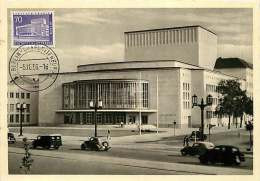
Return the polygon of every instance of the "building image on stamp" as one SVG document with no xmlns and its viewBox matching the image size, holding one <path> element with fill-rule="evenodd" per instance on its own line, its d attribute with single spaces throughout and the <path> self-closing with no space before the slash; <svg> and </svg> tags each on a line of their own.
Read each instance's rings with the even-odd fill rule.
<svg viewBox="0 0 260 181">
<path fill-rule="evenodd" d="M 246 175 L 253 175 L 254 149 L 253 128 L 254 121 L 253 108 L 253 56 L 252 52 L 253 22 L 253 8 L 236 8 L 232 9 L 218 8 L 151 9 L 147 8 L 111 9 L 100 8 L 80 9 L 61 9 L 24 11 L 10 10 L 13 19 L 9 24 L 13 42 L 9 43 L 8 118 L 9 132 L 14 135 L 15 141 L 10 138 L 8 150 L 8 164 L 9 174 L 15 174 L 100 175 Z M 24 149 L 26 144 L 30 144 L 30 152 L 34 162 L 23 161 Z M 49 46 L 51 41 L 54 19 L 56 36 L 55 47 Z M 22 44 L 18 48 L 12 45 Z"/>
<path fill-rule="evenodd" d="M 15 11 L 13 12 L 12 13 L 12 27 L 13 35 L 12 33 L 13 39 L 12 43 L 13 47 L 22 45 L 41 44 L 47 45 L 50 46 L 54 46 L 54 29 L 53 25 L 54 21 L 53 16 L 53 12 L 40 12 L 42 11 L 37 12 L 19 11 L 20 12 Z"/>
<path fill-rule="evenodd" d="M 21 37 L 38 37 L 36 38 L 43 37 L 49 37 L 49 26 L 45 23 L 47 23 L 45 18 L 38 18 L 36 19 L 32 19 L 30 24 L 22 25 L 24 26 L 16 26 L 16 37 L 20 38 Z"/>
</svg>

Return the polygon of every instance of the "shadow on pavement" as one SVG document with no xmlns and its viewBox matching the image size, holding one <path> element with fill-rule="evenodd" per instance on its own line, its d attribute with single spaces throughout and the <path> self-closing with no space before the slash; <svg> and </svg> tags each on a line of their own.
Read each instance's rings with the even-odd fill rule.
<svg viewBox="0 0 260 181">
<path fill-rule="evenodd" d="M 235 165 L 227 165 L 219 163 L 215 164 L 202 164 L 198 161 L 199 162 L 194 163 L 196 162 L 176 162 L 179 163 L 183 164 L 196 165 L 206 166 L 213 167 L 218 167 L 233 168 L 248 169 L 246 166 L 242 165 L 237 165 L 239 166 Z"/>
</svg>

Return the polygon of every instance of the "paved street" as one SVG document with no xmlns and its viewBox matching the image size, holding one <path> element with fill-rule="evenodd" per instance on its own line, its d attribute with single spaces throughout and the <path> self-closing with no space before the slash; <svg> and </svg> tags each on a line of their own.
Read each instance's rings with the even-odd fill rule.
<svg viewBox="0 0 260 181">
<path fill-rule="evenodd" d="M 112 147 L 112 149 L 107 152 L 83 151 L 79 149 L 81 141 L 64 142 L 64 144 L 58 151 L 54 150 L 49 151 L 40 149 L 32 150 L 33 156 L 35 161 L 31 174 L 156 174 L 209 174 L 252 174 L 253 163 L 252 154 L 246 152 L 246 161 L 239 166 L 207 165 L 205 166 L 200 164 L 197 157 L 187 156 L 181 156 L 180 152 L 183 142 L 183 136 L 168 136 L 166 137 L 160 137 L 152 141 L 147 139 L 132 141 L 127 141 L 122 142 L 123 137 L 114 140 Z M 241 130 L 239 135 L 237 131 L 222 133 L 218 133 L 211 136 L 211 141 L 217 144 L 232 144 L 239 147 L 244 152 L 248 146 L 248 135 L 246 131 Z M 19 173 L 19 166 L 16 162 L 21 160 L 23 151 L 21 141 L 13 145 L 10 145 L 9 150 L 9 172 L 15 174 Z"/>
</svg>

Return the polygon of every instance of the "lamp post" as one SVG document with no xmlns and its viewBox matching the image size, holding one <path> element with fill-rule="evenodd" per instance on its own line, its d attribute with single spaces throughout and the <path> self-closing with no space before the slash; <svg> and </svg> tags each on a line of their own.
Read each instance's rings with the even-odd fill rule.
<svg viewBox="0 0 260 181">
<path fill-rule="evenodd" d="M 20 132 L 19 136 L 23 136 L 23 124 L 24 118 L 22 121 L 22 113 L 26 108 L 26 104 L 24 103 L 18 103 L 16 104 L 16 108 L 20 113 Z"/>
<path fill-rule="evenodd" d="M 208 106 L 211 106 L 212 104 L 212 96 L 210 95 L 208 95 L 206 99 L 206 103 L 205 104 L 203 98 L 201 98 L 201 102 L 202 103 L 198 104 L 198 97 L 194 94 L 192 97 L 192 108 L 196 106 L 200 107 L 201 111 L 201 139 L 204 140 L 204 108 Z"/>
<path fill-rule="evenodd" d="M 96 101 L 91 100 L 89 104 L 89 107 L 92 109 L 94 109 L 94 117 L 95 129 L 94 136 L 97 137 L 97 111 L 98 109 L 102 109 L 102 101 L 96 99 Z"/>
<path fill-rule="evenodd" d="M 174 137 L 175 135 L 175 131 L 176 125 L 176 121 L 173 122 L 174 130 Z"/>
</svg>

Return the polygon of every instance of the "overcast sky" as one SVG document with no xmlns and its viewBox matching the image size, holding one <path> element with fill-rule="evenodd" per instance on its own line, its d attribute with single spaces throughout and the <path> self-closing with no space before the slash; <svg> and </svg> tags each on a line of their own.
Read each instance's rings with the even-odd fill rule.
<svg viewBox="0 0 260 181">
<path fill-rule="evenodd" d="M 61 72 L 68 71 L 75 71 L 77 65 L 82 64 L 117 61 L 124 61 L 124 32 L 127 31 L 148 29 L 172 27 L 181 26 L 200 25 L 214 32 L 218 35 L 218 56 L 225 57 L 239 57 L 244 59 L 249 62 L 252 62 L 252 9 L 55 9 L 55 28 L 56 44 L 55 51 L 59 58 L 61 66 Z"/>
</svg>

